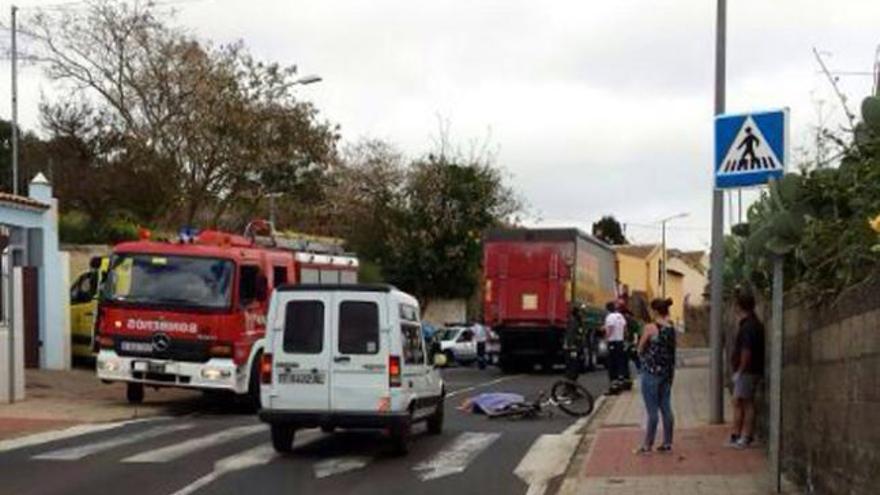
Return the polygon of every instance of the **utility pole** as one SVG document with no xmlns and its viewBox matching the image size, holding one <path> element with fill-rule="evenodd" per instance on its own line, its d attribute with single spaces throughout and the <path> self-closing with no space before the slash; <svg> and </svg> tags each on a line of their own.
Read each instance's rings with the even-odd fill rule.
<svg viewBox="0 0 880 495">
<path fill-rule="evenodd" d="M 723 370 L 722 327 L 724 241 L 723 236 L 724 192 L 716 187 L 713 191 L 713 212 L 711 262 L 710 298 L 710 344 L 709 421 L 713 424 L 720 424 L 724 422 L 723 388 Z M 726 0 L 717 0 L 715 79 L 715 115 L 724 114 L 725 108 L 726 52 Z"/>
<path fill-rule="evenodd" d="M 664 300 L 666 298 L 667 290 L 667 273 L 668 269 L 667 264 L 667 254 L 666 231 L 666 220 L 662 220 L 662 265 L 661 278 L 662 282 L 661 289 L 661 296 Z"/>
<path fill-rule="evenodd" d="M 13 194 L 18 194 L 18 135 L 17 74 L 17 45 L 16 41 L 17 29 L 17 8 L 14 4 L 11 8 L 11 66 L 12 118 L 11 140 L 12 142 L 12 179 L 13 185 L 12 190 Z"/>
</svg>

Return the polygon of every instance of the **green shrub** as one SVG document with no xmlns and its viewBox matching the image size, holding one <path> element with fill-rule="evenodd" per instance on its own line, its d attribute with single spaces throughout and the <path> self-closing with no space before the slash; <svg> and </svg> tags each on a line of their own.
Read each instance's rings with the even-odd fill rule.
<svg viewBox="0 0 880 495">
<path fill-rule="evenodd" d="M 138 223 L 126 218 L 114 218 L 101 222 L 94 221 L 86 214 L 80 211 L 74 210 L 60 214 L 59 221 L 59 234 L 60 242 L 71 244 L 113 244 L 138 238 Z"/>
</svg>

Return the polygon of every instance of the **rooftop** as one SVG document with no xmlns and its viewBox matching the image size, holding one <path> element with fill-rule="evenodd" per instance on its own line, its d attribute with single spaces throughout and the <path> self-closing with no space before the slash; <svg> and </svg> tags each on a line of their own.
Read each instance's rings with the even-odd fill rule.
<svg viewBox="0 0 880 495">
<path fill-rule="evenodd" d="M 660 248 L 660 244 L 635 244 L 633 245 L 624 245 L 614 246 L 614 250 L 619 253 L 622 254 L 639 258 L 646 258 L 656 250 Z"/>
<path fill-rule="evenodd" d="M 28 197 L 15 195 L 10 193 L 0 192 L 0 204 L 6 204 L 15 207 L 22 207 L 34 209 L 49 209 L 51 205 L 33 199 Z"/>
</svg>

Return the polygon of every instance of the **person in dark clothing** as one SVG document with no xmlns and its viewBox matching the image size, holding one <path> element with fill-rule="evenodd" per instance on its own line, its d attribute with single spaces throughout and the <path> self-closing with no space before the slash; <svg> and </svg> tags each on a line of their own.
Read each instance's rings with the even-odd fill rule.
<svg viewBox="0 0 880 495">
<path fill-rule="evenodd" d="M 635 454 L 646 454 L 652 450 L 655 439 L 659 416 L 663 417 L 663 444 L 657 448 L 657 452 L 670 452 L 672 448 L 674 420 L 671 404 L 671 389 L 674 377 L 676 357 L 676 330 L 669 316 L 669 308 L 672 304 L 672 299 L 655 299 L 650 303 L 654 317 L 654 323 L 646 325 L 640 338 L 638 347 L 642 362 L 641 375 L 641 390 L 648 418 L 646 433 L 642 445 L 635 450 Z"/>
<path fill-rule="evenodd" d="M 755 423 L 755 393 L 763 376 L 765 356 L 764 326 L 755 313 L 755 300 L 752 294 L 745 292 L 740 292 L 736 294 L 735 307 L 739 325 L 730 362 L 733 372 L 733 402 L 734 414 L 733 429 L 730 439 L 730 445 L 739 448 L 746 448 L 752 443 Z"/>
</svg>

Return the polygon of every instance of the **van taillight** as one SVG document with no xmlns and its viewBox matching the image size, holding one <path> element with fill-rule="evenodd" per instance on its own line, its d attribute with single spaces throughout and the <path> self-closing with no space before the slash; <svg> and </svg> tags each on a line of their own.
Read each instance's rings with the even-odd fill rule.
<svg viewBox="0 0 880 495">
<path fill-rule="evenodd" d="M 260 378 L 262 384 L 272 384 L 272 378 L 273 355 L 268 353 L 264 353 L 261 357 L 260 368 Z"/>
<path fill-rule="evenodd" d="M 400 357 L 392 355 L 389 358 L 389 385 L 392 387 L 400 387 L 402 383 L 401 374 L 401 368 Z"/>
</svg>

